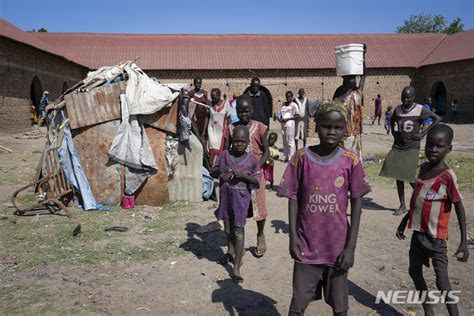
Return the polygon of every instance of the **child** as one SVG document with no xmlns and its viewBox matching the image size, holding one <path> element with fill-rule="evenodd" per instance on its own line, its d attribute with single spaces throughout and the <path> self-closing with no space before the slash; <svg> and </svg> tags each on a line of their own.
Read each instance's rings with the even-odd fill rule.
<svg viewBox="0 0 474 316">
<path fill-rule="evenodd" d="M 239 283 L 243 282 L 240 270 L 244 248 L 244 228 L 249 210 L 252 206 L 251 201 L 251 190 L 258 188 L 261 174 L 259 163 L 254 157 L 246 152 L 249 142 L 249 132 L 247 127 L 241 125 L 234 128 L 232 138 L 232 146 L 230 151 L 226 150 L 222 153 L 212 170 L 212 176 L 220 178 L 220 201 L 219 206 L 215 213 L 217 220 L 224 220 L 225 230 L 228 235 L 228 252 L 225 257 L 230 259 L 234 262 L 233 277 L 234 282 Z"/>
<path fill-rule="evenodd" d="M 387 109 L 387 111 L 385 113 L 385 118 L 384 127 L 387 133 L 387 136 L 390 132 L 390 122 L 392 115 L 392 106 L 388 106 Z"/>
<path fill-rule="evenodd" d="M 228 126 L 227 136 L 230 138 L 235 127 L 241 125 L 246 126 L 249 130 L 250 143 L 247 151 L 256 158 L 261 168 L 268 159 L 269 155 L 269 150 L 267 136 L 268 127 L 263 123 L 251 119 L 253 112 L 253 98 L 247 94 L 243 94 L 237 98 L 237 104 L 236 108 L 239 121 Z M 264 231 L 265 224 L 268 213 L 265 201 L 265 179 L 261 177 L 258 190 L 252 192 L 253 214 L 254 219 L 257 223 L 257 245 L 255 253 L 257 257 L 263 256 L 266 251 L 266 245 Z M 227 140 L 226 144 L 226 148 L 229 148 L 231 141 Z"/>
<path fill-rule="evenodd" d="M 275 132 L 271 132 L 268 137 L 269 153 L 269 158 L 262 167 L 263 171 L 264 178 L 265 180 L 270 182 L 270 186 L 271 190 L 274 190 L 273 184 L 274 182 L 274 175 L 273 177 L 274 171 L 274 160 L 278 159 L 279 155 L 279 151 L 275 144 L 278 138 L 278 136 Z"/>
<path fill-rule="evenodd" d="M 283 141 L 284 150 L 285 162 L 291 159 L 294 154 L 296 150 L 295 139 L 295 120 L 299 118 L 299 114 L 300 114 L 298 106 L 293 100 L 293 93 L 290 91 L 286 91 L 286 102 L 283 103 L 281 107 L 279 119 L 281 126 Z"/>
<path fill-rule="evenodd" d="M 316 123 L 320 144 L 301 149 L 295 155 L 288 165 L 276 195 L 289 198 L 290 254 L 295 261 L 293 276 L 293 294 L 289 315 L 303 315 L 306 308 L 312 300 L 321 298 L 323 288 L 325 300 L 332 308 L 335 315 L 347 315 L 348 305 L 348 269 L 354 265 L 354 257 L 361 212 L 361 200 L 364 195 L 371 191 L 361 162 L 357 154 L 342 147 L 342 141 L 346 132 L 347 118 L 343 104 L 337 101 L 323 103 L 316 115 Z M 346 214 L 349 192 L 351 204 L 350 226 Z"/>
<path fill-rule="evenodd" d="M 415 91 L 413 87 L 407 87 L 402 90 L 401 98 L 402 104 L 396 108 L 391 118 L 390 124 L 394 142 L 391 150 L 386 157 L 380 175 L 396 179 L 397 190 L 400 203 L 399 209 L 394 212 L 393 215 L 400 215 L 406 212 L 406 208 L 404 190 L 404 182 L 409 182 L 412 187 L 414 187 L 416 178 L 416 172 L 418 165 L 420 142 L 430 129 L 442 119 L 439 116 L 428 110 L 424 109 L 422 105 L 414 103 L 415 97 Z M 421 130 L 421 125 L 427 117 L 433 117 L 433 123 L 425 129 Z"/>
<path fill-rule="evenodd" d="M 453 170 L 446 165 L 444 158 L 452 149 L 453 130 L 445 124 L 440 124 L 433 127 L 428 133 L 425 149 L 425 154 L 428 162 L 421 166 L 416 185 L 410 203 L 410 211 L 402 220 L 396 234 L 399 239 L 405 239 L 404 231 L 408 221 L 408 227 L 413 229 L 413 233 L 409 253 L 409 273 L 414 282 L 417 291 L 426 296 L 427 286 L 423 276 L 423 265 L 429 266 L 429 257 L 432 261 L 436 276 L 436 285 L 439 291 L 452 291 L 448 276 L 447 240 L 448 236 L 448 224 L 451 211 L 451 205 L 454 204 L 461 235 L 460 245 L 454 255 L 458 261 L 467 262 L 469 254 L 467 246 L 465 213 L 457 183 L 457 179 Z M 434 315 L 434 307 L 424 296 L 422 299 L 425 315 Z M 451 301 L 448 293 L 446 306 L 450 315 L 458 315 L 457 305 Z"/>
</svg>

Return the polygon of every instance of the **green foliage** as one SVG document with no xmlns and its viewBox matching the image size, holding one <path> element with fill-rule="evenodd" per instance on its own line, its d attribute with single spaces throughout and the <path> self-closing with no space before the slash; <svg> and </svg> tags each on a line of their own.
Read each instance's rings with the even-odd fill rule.
<svg viewBox="0 0 474 316">
<path fill-rule="evenodd" d="M 447 21 L 445 17 L 441 15 L 437 15 L 423 14 L 411 15 L 409 19 L 404 21 L 403 25 L 397 28 L 396 33 L 440 33 L 453 34 L 459 32 L 464 31 L 464 25 L 459 17 L 453 20 L 449 26 L 447 26 Z"/>
</svg>

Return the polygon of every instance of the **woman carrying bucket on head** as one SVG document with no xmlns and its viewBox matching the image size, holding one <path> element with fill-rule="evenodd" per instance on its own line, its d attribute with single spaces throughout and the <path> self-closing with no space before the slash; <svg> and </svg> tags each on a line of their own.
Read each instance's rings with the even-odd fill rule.
<svg viewBox="0 0 474 316">
<path fill-rule="evenodd" d="M 343 84 L 336 89 L 333 99 L 343 102 L 348 117 L 345 147 L 354 150 L 362 160 L 362 122 L 364 113 L 363 98 L 363 91 L 365 80 L 365 62 L 366 44 L 345 44 L 347 45 L 336 46 L 335 49 L 337 75 L 343 77 Z M 359 87 L 355 76 L 360 75 Z"/>
</svg>

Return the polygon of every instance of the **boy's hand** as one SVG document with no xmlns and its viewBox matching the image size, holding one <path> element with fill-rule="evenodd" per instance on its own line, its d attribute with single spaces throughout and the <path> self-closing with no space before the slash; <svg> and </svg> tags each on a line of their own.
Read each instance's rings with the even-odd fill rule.
<svg viewBox="0 0 474 316">
<path fill-rule="evenodd" d="M 422 137 L 421 135 L 417 134 L 409 134 L 407 138 L 414 141 L 420 141 Z"/>
<path fill-rule="evenodd" d="M 355 250 L 351 248 L 345 248 L 342 252 L 338 257 L 336 263 L 337 263 L 337 267 L 338 269 L 346 271 L 353 266 L 354 262 L 355 252 Z"/>
<path fill-rule="evenodd" d="M 301 252 L 296 237 L 292 238 L 290 238 L 290 241 L 289 250 L 291 258 L 295 260 L 300 260 L 300 254 Z"/>
<path fill-rule="evenodd" d="M 238 178 L 243 178 L 247 175 L 245 173 L 237 171 L 233 171 L 234 176 Z"/>
<path fill-rule="evenodd" d="M 466 244 L 461 244 L 453 256 L 457 258 L 458 261 L 463 262 L 467 262 L 469 257 L 469 252 Z"/>
<path fill-rule="evenodd" d="M 396 236 L 399 240 L 403 240 L 407 237 L 404 234 L 409 218 L 409 214 L 411 213 L 407 213 L 401 221 L 397 229 Z"/>
<path fill-rule="evenodd" d="M 232 172 L 232 169 L 229 167 L 225 165 L 221 165 L 219 168 L 219 170 L 221 174 L 225 173 Z"/>
</svg>

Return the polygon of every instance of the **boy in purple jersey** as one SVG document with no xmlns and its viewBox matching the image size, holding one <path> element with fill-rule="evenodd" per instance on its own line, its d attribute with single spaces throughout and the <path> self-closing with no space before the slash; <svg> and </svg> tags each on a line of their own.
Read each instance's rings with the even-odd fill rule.
<svg viewBox="0 0 474 316">
<path fill-rule="evenodd" d="M 362 164 L 357 154 L 340 146 L 346 131 L 347 117 L 343 104 L 337 101 L 324 103 L 316 115 L 316 125 L 321 144 L 301 149 L 296 153 L 288 165 L 283 177 L 277 195 L 289 198 L 290 254 L 295 261 L 293 276 L 293 295 L 289 315 L 303 315 L 306 308 L 311 301 L 321 298 L 323 289 L 325 301 L 332 307 L 334 315 L 347 315 L 348 307 L 348 270 L 353 264 L 361 211 L 361 197 L 371 191 Z M 350 192 L 351 208 L 351 225 L 349 225 L 346 213 L 348 202 Z"/>
</svg>

